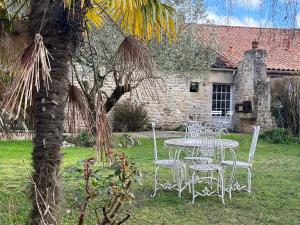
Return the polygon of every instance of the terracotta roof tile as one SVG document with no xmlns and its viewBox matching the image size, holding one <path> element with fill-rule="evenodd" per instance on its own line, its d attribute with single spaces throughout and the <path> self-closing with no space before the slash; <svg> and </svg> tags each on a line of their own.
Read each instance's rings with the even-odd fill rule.
<svg viewBox="0 0 300 225">
<path fill-rule="evenodd" d="M 268 57 L 267 60 L 267 65 L 268 69 L 281 70 L 300 70 L 300 30 L 290 31 L 292 30 L 273 28 L 261 28 L 226 26 L 213 26 L 214 32 L 218 37 L 217 41 L 219 46 L 218 51 L 219 56 L 218 59 L 222 61 L 222 67 L 232 68 L 236 68 L 238 64 L 243 58 L 244 52 L 252 48 L 252 42 L 256 39 L 259 43 L 258 48 L 267 50 Z M 200 25 L 201 28 L 206 27 L 210 25 Z"/>
</svg>

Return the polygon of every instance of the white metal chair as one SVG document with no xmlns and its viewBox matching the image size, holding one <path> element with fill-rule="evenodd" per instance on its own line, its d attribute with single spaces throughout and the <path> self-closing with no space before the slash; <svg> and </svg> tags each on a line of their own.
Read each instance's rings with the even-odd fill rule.
<svg viewBox="0 0 300 225">
<path fill-rule="evenodd" d="M 247 169 L 248 173 L 247 178 L 247 186 L 240 186 L 240 184 L 236 181 L 230 189 L 230 198 L 231 196 L 231 189 L 234 190 L 244 190 L 246 189 L 250 196 L 251 192 L 251 185 L 252 179 L 251 181 L 252 173 L 252 165 L 256 148 L 257 143 L 260 129 L 260 126 L 255 126 L 254 129 L 252 141 L 251 143 L 249 155 L 248 162 L 239 161 L 233 162 L 235 161 L 222 161 L 222 165 L 226 167 L 231 167 L 235 166 L 237 170 L 238 169 Z"/>
<path fill-rule="evenodd" d="M 217 122 L 216 120 L 216 125 L 221 128 L 227 127 L 232 125 L 231 124 L 233 115 L 234 112 L 232 111 L 227 111 L 226 115 L 218 120 Z"/>
<path fill-rule="evenodd" d="M 183 113 L 178 109 L 177 108 L 176 112 L 178 116 L 180 122 L 180 126 L 181 126 L 179 130 L 179 132 L 183 132 L 186 133 L 187 126 L 188 120 L 189 120 L 187 115 Z"/>
<path fill-rule="evenodd" d="M 193 164 L 189 165 L 189 168 L 192 172 L 191 187 L 192 185 L 192 203 L 194 203 L 196 196 L 207 196 L 216 195 L 220 197 L 225 205 L 224 198 L 225 191 L 224 186 L 224 176 L 223 169 L 221 165 L 221 155 L 222 147 L 214 144 L 215 143 L 208 139 L 201 139 L 203 143 L 194 152 L 194 157 L 192 160 Z M 196 191 L 195 185 L 204 183 L 205 185 L 204 189 L 200 190 L 201 191 Z M 217 178 L 213 177 L 213 172 L 217 172 Z"/>
<path fill-rule="evenodd" d="M 214 110 L 211 112 L 211 124 L 215 125 L 219 123 L 221 121 L 222 111 Z"/>
<path fill-rule="evenodd" d="M 178 196 L 180 197 L 183 190 L 183 183 L 186 183 L 187 174 L 186 167 L 185 163 L 183 161 L 179 160 L 179 153 L 181 152 L 176 152 L 172 155 L 173 154 L 169 154 L 169 159 L 166 159 L 162 160 L 158 159 L 158 153 L 156 140 L 155 127 L 155 123 L 152 123 L 153 134 L 154 152 L 154 165 L 156 166 L 154 178 L 154 192 L 152 196 L 153 198 L 156 194 L 157 190 L 161 189 L 165 189 L 169 190 L 174 189 L 178 191 Z M 170 183 L 168 180 L 166 183 L 159 183 L 158 180 L 158 172 L 161 167 L 163 167 L 171 169 L 173 173 L 173 178 L 172 178 L 174 182 Z"/>
<path fill-rule="evenodd" d="M 186 135 L 184 135 L 188 138 L 220 138 L 221 136 L 222 135 L 228 133 L 228 131 L 227 130 L 223 128 L 221 129 L 217 127 L 203 123 L 199 122 L 195 122 L 193 123 L 189 123 L 187 124 Z"/>
</svg>

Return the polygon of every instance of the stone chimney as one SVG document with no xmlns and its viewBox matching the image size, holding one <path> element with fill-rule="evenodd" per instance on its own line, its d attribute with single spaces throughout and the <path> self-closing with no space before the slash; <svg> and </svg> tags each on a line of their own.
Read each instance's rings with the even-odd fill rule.
<svg viewBox="0 0 300 225">
<path fill-rule="evenodd" d="M 253 125 L 260 125 L 263 130 L 269 129 L 274 126 L 274 124 L 270 110 L 270 81 L 267 75 L 267 67 L 266 62 L 267 58 L 267 54 L 266 50 L 260 49 L 258 48 L 259 42 L 255 40 L 252 43 L 252 49 L 245 52 L 244 54 L 244 58 L 238 65 L 238 70 L 234 79 L 235 89 L 234 99 L 235 105 L 235 127 L 238 131 L 245 132 L 252 132 Z"/>
<path fill-rule="evenodd" d="M 252 49 L 257 49 L 259 44 L 259 42 L 255 39 L 252 43 Z"/>
</svg>

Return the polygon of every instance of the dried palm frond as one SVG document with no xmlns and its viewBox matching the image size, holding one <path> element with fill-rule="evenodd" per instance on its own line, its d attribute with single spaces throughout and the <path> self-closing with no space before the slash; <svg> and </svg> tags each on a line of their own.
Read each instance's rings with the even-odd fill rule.
<svg viewBox="0 0 300 225">
<path fill-rule="evenodd" d="M 141 85 L 143 91 L 151 96 L 155 96 L 153 90 L 155 90 L 154 85 L 162 86 L 162 79 L 159 77 L 154 75 L 155 68 L 150 51 L 148 47 L 144 42 L 140 40 L 135 36 L 127 36 L 123 41 L 118 48 L 115 57 L 115 63 L 120 72 L 119 71 L 117 80 L 121 80 L 125 88 L 129 88 L 133 89 L 139 85 Z"/>
<path fill-rule="evenodd" d="M 14 27 L 13 31 L 9 34 L 8 33 L 3 31 L 2 36 L 0 40 L 0 60 L 1 70 L 9 72 L 9 71 L 14 69 L 13 67 L 23 49 L 30 43 L 29 39 L 29 35 L 26 29 L 26 26 L 20 21 L 15 21 L 14 23 Z"/>
<path fill-rule="evenodd" d="M 68 96 L 67 100 L 68 104 L 68 109 L 67 114 L 68 112 L 67 118 L 69 131 L 74 134 L 77 130 L 78 124 L 79 121 L 83 121 L 88 131 L 91 133 L 93 124 L 92 123 L 91 111 L 90 110 L 85 96 L 81 89 L 77 87 L 74 85 L 70 85 L 69 88 Z"/>
<path fill-rule="evenodd" d="M 109 162 L 112 158 L 113 154 L 112 147 L 112 133 L 106 113 L 103 100 L 101 95 L 102 94 L 98 93 L 97 101 L 96 124 L 96 145 L 97 157 L 97 161 L 100 159 L 102 162 L 104 153 Z"/>
<path fill-rule="evenodd" d="M 7 132 L 7 130 L 2 118 L 0 114 L 0 132 L 8 133 Z"/>
<path fill-rule="evenodd" d="M 127 66 L 133 66 L 137 69 L 142 71 L 147 75 L 152 74 L 154 66 L 150 51 L 147 45 L 136 37 L 131 35 L 132 36 L 125 37 L 121 44 L 120 45 L 117 50 L 116 56 L 116 60 L 122 63 Z"/>
<path fill-rule="evenodd" d="M 1 73 L 0 76 L 0 101 L 1 99 L 1 95 L 4 93 L 6 86 L 2 80 L 1 79 Z"/>
<path fill-rule="evenodd" d="M 21 57 L 16 66 L 16 74 L 11 85 L 8 89 L 4 98 L 2 105 L 3 109 L 12 115 L 18 118 L 21 108 L 23 107 L 24 115 L 25 116 L 27 106 L 32 104 L 32 97 L 33 89 L 36 88 L 37 93 L 40 89 L 41 82 L 42 83 L 47 92 L 49 89 L 49 82 L 51 81 L 50 72 L 51 69 L 50 64 L 49 57 L 51 57 L 48 51 L 44 45 L 42 37 L 40 34 L 36 34 L 33 43 L 28 46 L 24 51 Z"/>
</svg>

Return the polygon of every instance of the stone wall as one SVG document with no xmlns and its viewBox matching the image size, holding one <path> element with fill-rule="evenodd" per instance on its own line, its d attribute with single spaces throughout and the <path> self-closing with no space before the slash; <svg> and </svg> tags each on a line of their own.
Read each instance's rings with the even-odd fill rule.
<svg viewBox="0 0 300 225">
<path fill-rule="evenodd" d="M 130 93 L 125 94 L 120 100 L 120 102 L 125 100 L 130 99 L 144 105 L 148 113 L 150 120 L 155 122 L 159 128 L 168 130 L 178 128 L 183 120 L 185 120 L 187 116 L 198 113 L 210 113 L 212 106 L 212 87 L 213 83 L 223 83 L 232 84 L 233 80 L 231 71 L 226 72 L 222 71 L 212 71 L 205 74 L 200 74 L 192 79 L 184 79 L 178 74 L 162 74 L 161 76 L 164 80 L 164 85 L 162 89 L 158 87 L 153 87 L 155 94 L 156 92 L 155 99 L 143 94 L 142 87 L 139 88 L 130 95 Z M 199 82 L 199 92 L 190 92 L 190 82 Z M 109 93 L 113 86 L 113 80 L 107 80 L 104 86 L 106 91 Z M 211 115 L 206 114 L 204 120 L 209 121 L 211 120 Z"/>
<path fill-rule="evenodd" d="M 180 126 L 181 122 L 185 116 L 200 109 L 205 109 L 209 108 L 209 104 L 211 104 L 208 100 L 210 96 L 208 96 L 207 86 L 203 85 L 205 81 L 205 76 L 199 75 L 199 78 L 191 80 L 185 80 L 181 78 L 174 74 L 163 74 L 162 76 L 164 79 L 164 85 L 153 87 L 154 97 L 149 96 L 142 91 L 143 87 L 138 88 L 130 94 L 129 92 L 121 97 L 120 102 L 130 98 L 133 101 L 143 104 L 148 113 L 150 120 L 156 122 L 158 127 L 165 129 L 174 129 Z M 189 90 L 191 81 L 195 82 L 199 82 L 199 92 L 190 92 Z M 113 84 L 111 80 L 107 80 L 104 86 L 106 91 L 110 92 Z"/>
</svg>

